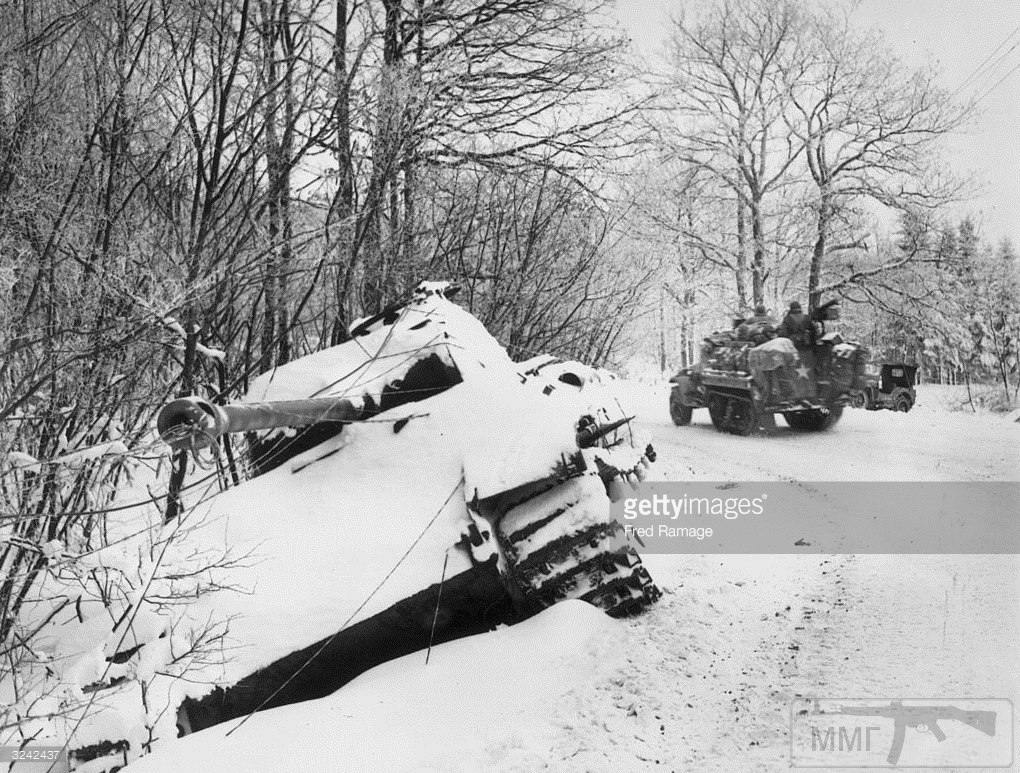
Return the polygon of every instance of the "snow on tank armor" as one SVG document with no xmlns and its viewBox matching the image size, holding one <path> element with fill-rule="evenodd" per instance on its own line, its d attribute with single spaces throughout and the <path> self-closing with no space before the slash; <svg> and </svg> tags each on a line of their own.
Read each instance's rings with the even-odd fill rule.
<svg viewBox="0 0 1020 773">
<path fill-rule="evenodd" d="M 619 404 L 591 406 L 578 398 L 589 384 L 597 392 L 600 378 L 596 371 L 578 362 L 550 370 L 548 362 L 511 377 L 542 382 L 542 395 L 531 394 L 531 400 L 549 399 L 553 393 L 566 394 L 552 421 L 573 428 L 575 445 L 561 444 L 560 459 L 546 460 L 548 472 L 543 478 L 517 470 L 514 460 L 504 460 L 506 481 L 499 485 L 485 479 L 483 488 L 508 487 L 475 503 L 472 509 L 495 524 L 497 544 L 505 560 L 505 576 L 528 612 L 568 598 L 583 598 L 615 615 L 635 614 L 660 595 L 623 533 L 623 527 L 609 515 L 610 490 L 618 493 L 620 482 L 637 483 L 655 456 L 651 445 L 637 445 Z M 195 398 L 183 398 L 168 404 L 157 419 L 161 435 L 177 449 L 206 446 L 222 434 L 327 424 L 338 430 L 344 423 L 366 419 L 404 402 L 424 400 L 462 381 L 463 358 L 449 347 L 445 356 L 423 346 L 398 378 L 386 371 L 377 382 L 358 385 L 361 395 L 220 406 Z M 354 338 L 388 327 L 391 348 L 409 350 L 399 333 L 404 305 L 394 305 L 375 317 L 354 326 Z M 428 319 L 449 311 L 450 288 L 446 283 L 422 283 L 412 302 Z M 284 444 L 272 444 L 273 466 L 281 464 L 295 452 Z M 448 329 L 443 335 L 448 347 L 457 336 Z M 572 418 L 569 409 L 592 411 Z M 537 439 L 542 427 L 527 427 Z M 479 361 L 483 368 L 492 368 L 492 361 Z M 332 385 L 339 395 L 344 381 Z M 527 403 L 518 403 L 523 412 L 529 411 Z M 555 372 L 555 383 L 544 378 Z M 267 456 L 264 447 L 255 459 Z"/>
<path fill-rule="evenodd" d="M 186 541 L 172 548 L 166 560 L 186 568 L 154 582 L 152 593 L 181 592 L 195 556 L 227 546 L 262 556 L 201 577 L 215 588 L 244 588 L 243 594 L 217 589 L 184 605 L 142 610 L 98 610 L 120 617 L 112 632 L 100 626 L 85 645 L 83 664 L 101 652 L 118 673 L 87 686 L 110 707 L 84 720 L 68 743 L 73 767 L 109 771 L 135 758 L 156 738 L 191 732 L 261 709 L 321 697 L 383 661 L 521 619 L 563 599 L 583 598 L 616 617 L 638 613 L 661 595 L 608 507 L 644 476 L 655 451 L 636 434 L 604 371 L 545 358 L 516 364 L 476 319 L 448 299 L 455 289 L 444 283 L 422 283 L 412 299 L 352 326 L 352 341 L 304 357 L 257 377 L 242 401 L 222 406 L 197 396 L 174 400 L 158 416 L 159 435 L 176 451 L 216 452 L 230 433 L 245 433 L 247 480 L 208 499 L 187 490 L 182 512 L 194 521 Z M 220 661 L 198 658 L 181 681 L 162 662 L 214 616 L 229 619 L 229 654 Z M 46 623 L 58 638 L 80 625 L 71 607 Z M 165 696 L 169 710 L 149 711 L 156 695 Z M 143 708 L 136 696 L 140 679 L 150 700 Z M 172 522 L 154 536 L 173 535 Z"/>
</svg>

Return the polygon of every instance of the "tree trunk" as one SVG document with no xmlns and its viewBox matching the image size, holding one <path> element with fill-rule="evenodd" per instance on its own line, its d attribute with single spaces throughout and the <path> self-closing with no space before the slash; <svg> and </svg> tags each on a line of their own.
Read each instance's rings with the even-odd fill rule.
<svg viewBox="0 0 1020 773">
<path fill-rule="evenodd" d="M 280 13 L 280 38 L 283 48 L 285 67 L 283 83 L 284 126 L 281 142 L 278 167 L 280 178 L 277 190 L 279 202 L 281 232 L 280 259 L 277 276 L 278 299 L 277 304 L 277 364 L 287 363 L 291 357 L 290 322 L 288 307 L 288 275 L 293 263 L 293 224 L 291 206 L 291 168 L 293 161 L 295 122 L 295 97 L 293 85 L 294 68 L 296 64 L 293 37 L 290 27 L 291 20 L 290 0 L 281 0 Z"/>
<path fill-rule="evenodd" d="M 742 314 L 748 309 L 746 283 L 746 239 L 746 211 L 743 199 L 738 195 L 737 202 L 737 255 L 736 280 L 738 307 L 738 312 Z"/>
<path fill-rule="evenodd" d="M 757 192 L 751 200 L 751 213 L 752 235 L 754 248 L 752 268 L 752 283 L 753 305 L 757 306 L 765 302 L 764 286 L 765 278 L 765 255 L 764 232 L 762 220 L 761 197 Z"/>
<path fill-rule="evenodd" d="M 354 212 L 354 185 L 351 140 L 350 93 L 348 80 L 347 57 L 348 5 L 347 0 L 337 0 L 333 50 L 334 80 L 336 87 L 336 115 L 337 125 L 334 152 L 337 168 L 337 191 L 327 218 L 327 228 L 334 223 L 337 230 L 335 245 L 337 264 L 334 289 L 336 308 L 330 338 L 331 344 L 335 345 L 347 340 L 347 305 L 349 301 L 350 283 L 357 259 L 352 231 L 352 220 Z"/>
<path fill-rule="evenodd" d="M 820 190 L 820 195 L 816 226 L 816 237 L 813 249 L 809 271 L 808 286 L 808 313 L 812 312 L 821 304 L 820 280 L 821 270 L 823 265 L 827 247 L 827 233 L 831 216 L 831 194 L 824 185 Z"/>
<path fill-rule="evenodd" d="M 665 329 L 665 312 L 664 291 L 660 286 L 659 297 L 659 365 L 660 373 L 665 373 L 667 369 Z"/>
<path fill-rule="evenodd" d="M 399 212 L 395 175 L 396 153 L 399 146 L 398 127 L 401 107 L 399 103 L 400 17 L 400 0 L 382 0 L 385 11 L 385 24 L 383 32 L 383 59 L 372 160 L 372 179 L 366 199 L 365 245 L 371 262 L 365 265 L 363 288 L 363 301 L 366 313 L 374 313 L 382 309 L 388 299 L 389 279 L 392 268 L 392 250 Z M 389 245 L 383 244 L 383 213 L 389 211 Z"/>
<path fill-rule="evenodd" d="M 267 90 L 264 106 L 266 181 L 268 191 L 267 214 L 268 247 L 264 258 L 262 287 L 264 308 L 259 363 L 259 369 L 264 372 L 275 366 L 274 345 L 277 336 L 279 253 L 280 235 L 282 230 L 278 190 L 280 183 L 281 150 L 277 130 L 277 117 L 278 103 L 275 88 L 278 76 L 276 57 L 276 40 L 277 36 L 276 9 L 274 0 L 262 0 L 261 5 L 263 58 L 264 76 Z"/>
</svg>

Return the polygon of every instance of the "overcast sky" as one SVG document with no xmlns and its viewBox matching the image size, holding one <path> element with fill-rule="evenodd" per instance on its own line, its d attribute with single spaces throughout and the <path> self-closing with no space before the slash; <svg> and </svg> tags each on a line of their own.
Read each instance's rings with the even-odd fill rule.
<svg viewBox="0 0 1020 773">
<path fill-rule="evenodd" d="M 966 134 L 954 135 L 947 143 L 947 158 L 956 173 L 973 172 L 983 188 L 957 211 L 959 215 L 970 214 L 979 222 L 984 238 L 994 242 L 1007 235 L 1020 247 L 1020 0 L 860 0 L 856 14 L 862 25 L 882 28 L 893 51 L 908 64 L 922 65 L 931 60 L 944 73 L 943 85 L 965 97 L 985 95 L 980 102 L 981 111 Z M 683 0 L 617 0 L 618 13 L 638 52 L 650 58 L 661 52 L 667 31 L 669 15 L 683 10 Z"/>
</svg>

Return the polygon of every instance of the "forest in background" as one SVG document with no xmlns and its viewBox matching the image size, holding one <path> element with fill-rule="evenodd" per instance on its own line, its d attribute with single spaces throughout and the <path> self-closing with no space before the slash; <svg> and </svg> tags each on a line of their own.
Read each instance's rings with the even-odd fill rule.
<svg viewBox="0 0 1020 773">
<path fill-rule="evenodd" d="M 653 136 L 644 156 L 649 183 L 642 210 L 645 233 L 655 235 L 664 263 L 659 291 L 658 369 L 666 371 L 695 361 L 702 336 L 763 303 L 778 319 L 793 299 L 810 309 L 831 298 L 842 300 L 844 333 L 867 343 L 876 359 L 919 363 L 922 379 L 947 383 L 996 382 L 999 386 L 998 407 L 1015 405 L 1017 394 L 1017 343 L 1020 332 L 1020 270 L 1014 245 L 1002 234 L 979 234 L 972 218 L 959 215 L 979 181 L 958 176 L 944 161 L 943 142 L 950 135 L 967 132 L 994 91 L 982 82 L 1004 58 L 987 57 L 970 75 L 981 87 L 968 99 L 942 85 L 938 70 L 906 67 L 893 53 L 881 33 L 853 15 L 851 6 L 729 0 L 695 6 L 672 22 L 654 110 L 646 111 Z"/>
<path fill-rule="evenodd" d="M 940 160 L 940 139 L 965 127 L 979 105 L 959 101 L 932 71 L 908 69 L 848 6 L 773 0 L 737 0 L 693 6 L 673 21 L 666 53 L 653 67 L 637 60 L 615 22 L 613 5 L 597 0 L 14 0 L 0 6 L 0 499 L 0 634 L 10 667 L 29 655 L 32 631 L 18 626 L 19 614 L 57 545 L 75 553 L 104 544 L 103 522 L 132 464 L 152 456 L 151 417 L 174 395 L 200 393 L 222 402 L 243 394 L 250 376 L 345 339 L 352 323 L 404 298 L 424 278 L 460 284 L 460 301 L 519 359 L 541 352 L 614 367 L 645 355 L 665 372 L 693 361 L 703 335 L 762 303 L 779 315 L 794 298 L 810 306 L 841 297 L 845 329 L 882 358 L 919 362 L 926 380 L 997 384 L 1000 408 L 1016 404 L 1020 303 L 1017 255 L 1013 243 L 952 214 L 970 189 Z M 170 520 L 187 470 L 184 456 L 159 460 L 152 506 Z"/>
</svg>

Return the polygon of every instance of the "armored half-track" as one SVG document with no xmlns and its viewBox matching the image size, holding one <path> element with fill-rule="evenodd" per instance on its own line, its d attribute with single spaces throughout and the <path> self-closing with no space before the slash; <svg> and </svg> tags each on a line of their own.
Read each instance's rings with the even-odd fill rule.
<svg viewBox="0 0 1020 773">
<path fill-rule="evenodd" d="M 811 335 L 795 342 L 790 338 L 776 334 L 766 326 L 742 325 L 708 336 L 703 343 L 700 360 L 696 365 L 683 369 L 673 377 L 669 403 L 671 418 L 678 427 L 690 424 L 695 409 L 707 408 L 713 425 L 719 430 L 740 435 L 746 435 L 774 425 L 775 414 L 781 414 L 792 429 L 807 431 L 820 431 L 832 427 L 841 417 L 844 407 L 858 404 L 866 385 L 867 349 L 858 343 L 846 341 L 837 332 L 825 332 L 824 320 L 838 318 L 838 312 L 830 306 L 812 319 Z"/>
</svg>

